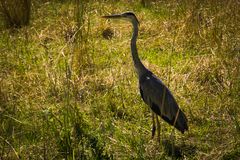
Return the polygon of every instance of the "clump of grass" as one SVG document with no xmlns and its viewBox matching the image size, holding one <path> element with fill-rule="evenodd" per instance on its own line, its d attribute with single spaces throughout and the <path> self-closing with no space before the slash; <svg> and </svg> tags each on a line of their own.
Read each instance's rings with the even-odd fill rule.
<svg viewBox="0 0 240 160">
<path fill-rule="evenodd" d="M 22 26 L 28 25 L 30 21 L 31 11 L 31 0 L 11 0 L 13 1 L 5 0 L 1 0 L 0 3 L 0 11 L 2 14 L 4 18 L 5 24 L 8 27 L 14 27 L 18 28 Z"/>
<path fill-rule="evenodd" d="M 231 151 L 229 151 L 222 156 L 221 159 L 224 160 L 238 160 L 240 156 L 240 145 L 239 144 L 235 146 L 234 147 Z"/>
<path fill-rule="evenodd" d="M 185 1 L 181 2 L 171 1 L 152 2 L 146 7 L 142 7 L 138 2 L 125 3 L 128 1 L 85 2 L 76 0 L 69 2 L 49 1 L 38 5 L 31 28 L 24 27 L 9 35 L 9 30 L 1 30 L 0 43 L 0 124 L 0 159 L 60 159 L 169 159 L 174 153 L 179 154 L 187 159 L 205 159 L 234 158 L 239 155 L 239 90 L 239 68 L 238 25 L 238 9 L 231 12 L 236 2 L 232 2 Z M 158 144 L 155 139 L 151 140 L 151 115 L 148 107 L 143 103 L 138 92 L 137 78 L 135 74 L 129 49 L 130 25 L 120 22 L 113 23 L 103 20 L 98 16 L 111 12 L 118 13 L 127 10 L 134 10 L 141 22 L 138 43 L 139 52 L 144 64 L 165 82 L 170 84 L 170 88 L 189 120 L 189 131 L 182 135 L 176 132 L 174 143 Z M 172 130 L 167 124 L 162 122 L 161 127 L 163 140 L 167 139 Z M 111 25 L 111 29 L 104 32 L 106 38 L 102 38 L 101 31 Z"/>
<path fill-rule="evenodd" d="M 86 2 L 79 0 L 75 0 L 75 4 L 74 2 L 75 7 L 74 12 L 75 10 L 76 31 L 76 45 L 77 43 L 76 52 L 75 50 L 76 56 L 77 64 L 79 68 L 86 66 L 90 63 L 89 52 L 90 29 L 90 11 L 91 7 L 90 2 Z"/>
</svg>

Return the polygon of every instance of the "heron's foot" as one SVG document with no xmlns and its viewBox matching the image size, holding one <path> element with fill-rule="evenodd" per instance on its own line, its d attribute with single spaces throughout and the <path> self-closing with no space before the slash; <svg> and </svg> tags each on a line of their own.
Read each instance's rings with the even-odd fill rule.
<svg viewBox="0 0 240 160">
<path fill-rule="evenodd" d="M 152 127 L 152 140 L 154 138 L 156 130 L 156 126 L 154 124 Z"/>
</svg>

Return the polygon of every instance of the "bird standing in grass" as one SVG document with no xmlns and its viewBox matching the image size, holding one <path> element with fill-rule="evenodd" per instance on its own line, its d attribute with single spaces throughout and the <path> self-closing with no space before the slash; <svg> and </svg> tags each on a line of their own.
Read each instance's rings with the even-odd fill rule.
<svg viewBox="0 0 240 160">
<path fill-rule="evenodd" d="M 158 134 L 158 138 L 160 141 L 160 124 L 158 119 L 158 115 L 169 124 L 173 126 L 182 133 L 188 130 L 187 119 L 185 115 L 181 110 L 178 105 L 175 99 L 168 88 L 164 85 L 162 81 L 158 78 L 150 71 L 143 65 L 139 58 L 137 49 L 136 44 L 138 33 L 139 22 L 137 18 L 133 12 L 123 12 L 125 13 L 105 16 L 102 18 L 113 19 L 123 19 L 131 22 L 133 26 L 133 32 L 131 42 L 131 51 L 132 57 L 139 81 L 139 87 L 142 98 L 147 105 L 151 108 L 152 112 L 152 118 L 153 122 L 152 131 L 152 138 L 154 137 L 156 129 L 156 125 L 157 123 Z"/>
</svg>

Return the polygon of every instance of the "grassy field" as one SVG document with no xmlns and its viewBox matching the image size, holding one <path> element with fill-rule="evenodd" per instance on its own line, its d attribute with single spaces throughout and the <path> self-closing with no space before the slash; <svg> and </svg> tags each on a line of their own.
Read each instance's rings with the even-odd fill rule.
<svg viewBox="0 0 240 160">
<path fill-rule="evenodd" d="M 26 26 L 15 28 L 7 26 L 4 20 L 4 11 L 0 11 L 0 140 L 0 159 L 130 159 L 239 159 L 240 155 L 240 32 L 240 6 L 239 1 L 192 1 L 188 0 L 180 1 L 156 1 L 150 2 L 121 0 L 117 1 L 89 1 L 46 0 L 32 2 L 30 23 Z M 134 11 L 140 22 L 140 28 L 138 42 L 139 55 L 145 66 L 155 73 L 171 90 L 181 108 L 185 113 L 189 121 L 189 131 L 184 134 L 175 131 L 166 123 L 161 120 L 161 143 L 157 142 L 157 138 L 151 139 L 151 113 L 140 97 L 137 78 L 130 53 L 131 24 L 121 21 L 107 21 L 100 16 L 115 13 L 119 13 L 130 10 Z M 173 138 L 169 137 L 173 132 Z"/>
</svg>

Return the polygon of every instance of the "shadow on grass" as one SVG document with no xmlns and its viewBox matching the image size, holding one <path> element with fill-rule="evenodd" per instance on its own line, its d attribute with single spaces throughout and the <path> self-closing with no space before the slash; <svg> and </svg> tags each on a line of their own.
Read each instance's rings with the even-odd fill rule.
<svg viewBox="0 0 240 160">
<path fill-rule="evenodd" d="M 240 144 L 237 144 L 233 150 L 229 151 L 226 153 L 225 153 L 221 159 L 224 160 L 239 160 L 240 154 Z"/>
<path fill-rule="evenodd" d="M 183 159 L 185 156 L 190 157 L 195 155 L 197 150 L 197 147 L 195 146 L 186 144 L 176 145 L 170 140 L 164 140 L 162 143 L 162 144 L 167 155 L 170 156 L 175 159 Z"/>
</svg>

